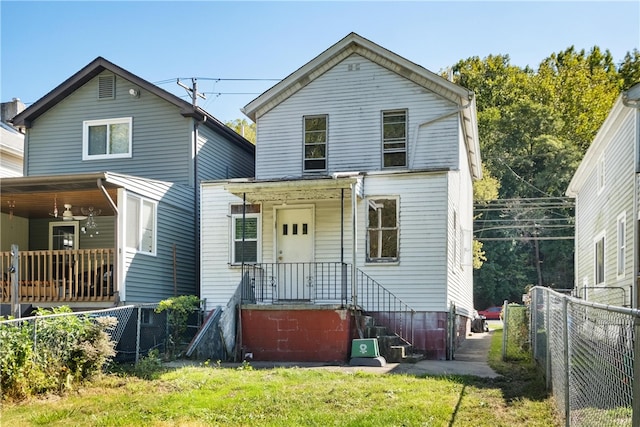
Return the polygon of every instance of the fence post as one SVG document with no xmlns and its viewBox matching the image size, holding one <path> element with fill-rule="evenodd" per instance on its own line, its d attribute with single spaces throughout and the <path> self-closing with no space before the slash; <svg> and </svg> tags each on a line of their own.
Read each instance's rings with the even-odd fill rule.
<svg viewBox="0 0 640 427">
<path fill-rule="evenodd" d="M 550 391 L 552 387 L 552 383 L 551 374 L 552 376 L 551 349 L 550 350 L 551 343 L 550 336 L 551 332 L 551 328 L 550 321 L 551 323 L 550 306 L 550 293 L 548 289 L 545 289 L 544 294 L 545 316 L 545 337 L 546 341 L 545 356 L 545 361 L 546 389 Z"/>
<path fill-rule="evenodd" d="M 571 422 L 570 417 L 570 395 L 569 384 L 570 380 L 569 349 L 569 335 L 568 298 L 563 297 L 563 317 L 564 321 L 563 336 L 563 348 L 564 370 L 564 385 L 563 389 L 565 408 L 565 426 L 569 427 Z"/>
<path fill-rule="evenodd" d="M 533 359 L 536 363 L 538 358 L 537 349 L 537 290 L 538 289 L 534 288 L 529 291 L 529 303 L 530 317 L 529 321 L 530 329 L 530 337 L 531 347 L 533 355 Z"/>
<path fill-rule="evenodd" d="M 633 358 L 633 368 L 632 391 L 632 426 L 640 426 L 640 318 L 634 315 L 633 351 L 634 349 Z"/>
<path fill-rule="evenodd" d="M 137 365 L 139 361 L 140 346 L 141 318 L 141 306 L 137 306 L 137 313 L 136 334 L 136 345 L 135 364 Z"/>
<path fill-rule="evenodd" d="M 503 328 L 502 352 L 502 360 L 506 362 L 507 356 L 507 351 L 508 329 L 508 302 L 506 299 L 503 304 L 502 316 Z"/>
</svg>

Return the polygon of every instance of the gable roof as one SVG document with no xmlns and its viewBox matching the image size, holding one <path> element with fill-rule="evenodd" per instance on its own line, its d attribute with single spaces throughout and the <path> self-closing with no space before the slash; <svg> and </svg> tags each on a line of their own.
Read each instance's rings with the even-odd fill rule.
<svg viewBox="0 0 640 427">
<path fill-rule="evenodd" d="M 194 118 L 213 130 L 223 134 L 238 144 L 249 150 L 253 151 L 254 149 L 251 143 L 204 110 L 141 78 L 109 61 L 102 57 L 98 57 L 16 116 L 11 121 L 15 127 L 30 128 L 34 120 L 46 112 L 102 72 L 108 71 L 163 99 L 179 108 L 181 116 Z"/>
<path fill-rule="evenodd" d="M 355 53 L 405 78 L 458 105 L 461 114 L 465 143 L 469 157 L 469 163 L 473 177 L 481 179 L 481 164 L 476 115 L 476 109 L 474 93 L 441 77 L 425 68 L 406 59 L 352 32 L 246 105 L 241 111 L 255 122 L 258 118 L 300 90 L 346 58 Z"/>
<path fill-rule="evenodd" d="M 586 182 L 591 172 L 597 168 L 597 164 L 611 138 L 612 133 L 617 131 L 623 120 L 640 109 L 640 82 L 628 89 L 619 95 L 609 113 L 586 152 L 574 174 L 567 188 L 565 194 L 570 197 L 576 197 L 583 186 Z"/>
</svg>

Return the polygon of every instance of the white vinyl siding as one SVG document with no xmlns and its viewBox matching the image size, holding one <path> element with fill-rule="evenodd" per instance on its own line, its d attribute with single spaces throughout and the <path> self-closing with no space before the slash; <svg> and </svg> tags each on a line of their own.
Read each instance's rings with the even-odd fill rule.
<svg viewBox="0 0 640 427">
<path fill-rule="evenodd" d="M 589 299 L 598 302 L 621 305 L 631 303 L 631 290 L 634 285 L 633 262 L 633 251 L 628 249 L 633 246 L 634 234 L 627 221 L 625 228 L 624 251 L 620 250 L 623 243 L 618 241 L 620 214 L 626 212 L 633 212 L 635 180 L 635 146 L 638 132 L 636 127 L 637 113 L 633 110 L 619 105 L 614 108 L 585 156 L 584 162 L 590 159 L 591 163 L 587 166 L 581 165 L 573 179 L 581 184 L 576 190 L 575 285 L 580 296 L 589 295 Z M 608 287 L 616 288 L 609 291 L 586 292 L 581 288 L 593 288 L 598 284 L 595 265 L 595 241 L 603 235 L 608 236 L 605 240 L 603 260 L 604 284 Z M 626 301 L 618 300 L 618 296 L 622 294 L 623 289 Z M 602 175 L 603 170 L 606 175 L 603 181 Z M 621 275 L 620 267 L 624 270 Z"/>
<path fill-rule="evenodd" d="M 422 88 L 393 72 L 354 54 L 320 76 L 262 116 L 257 118 L 257 129 L 259 141 L 256 147 L 256 178 L 263 179 L 289 177 L 301 177 L 304 173 L 303 158 L 303 128 L 300 124 L 300 116 L 319 114 L 319 109 L 330 118 L 327 139 L 327 163 L 326 174 L 348 171 L 381 171 L 383 162 L 381 145 L 382 137 L 381 111 L 406 110 L 411 122 L 407 127 L 407 169 L 459 169 L 458 144 L 459 119 L 455 114 L 425 126 L 420 124 L 457 109 L 454 104 Z M 349 66 L 358 63 L 360 67 L 349 70 Z"/>
</svg>

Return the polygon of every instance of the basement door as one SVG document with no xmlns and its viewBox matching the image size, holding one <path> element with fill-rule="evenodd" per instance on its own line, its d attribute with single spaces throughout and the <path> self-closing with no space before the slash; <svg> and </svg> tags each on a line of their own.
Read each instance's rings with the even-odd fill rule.
<svg viewBox="0 0 640 427">
<path fill-rule="evenodd" d="M 313 227 L 313 207 L 307 207 L 301 208 L 294 207 L 290 208 L 280 208 L 276 210 L 276 236 L 277 272 L 277 282 L 278 300 L 310 300 L 313 281 L 314 238 Z"/>
</svg>

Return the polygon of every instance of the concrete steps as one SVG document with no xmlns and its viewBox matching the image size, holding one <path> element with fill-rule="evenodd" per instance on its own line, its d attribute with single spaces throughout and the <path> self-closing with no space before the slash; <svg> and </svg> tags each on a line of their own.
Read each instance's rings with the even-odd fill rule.
<svg viewBox="0 0 640 427">
<path fill-rule="evenodd" d="M 391 332 L 384 326 L 376 325 L 374 317 L 368 316 L 363 316 L 363 326 L 364 338 L 377 338 L 380 353 L 388 363 L 415 363 L 424 359 L 424 355 L 420 353 L 414 352 L 412 344 L 403 339 L 399 336 Z"/>
</svg>

